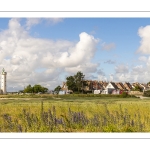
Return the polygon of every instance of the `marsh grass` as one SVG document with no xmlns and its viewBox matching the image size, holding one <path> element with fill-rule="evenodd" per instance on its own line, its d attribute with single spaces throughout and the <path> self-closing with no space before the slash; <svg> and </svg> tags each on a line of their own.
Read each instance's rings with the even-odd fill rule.
<svg viewBox="0 0 150 150">
<path fill-rule="evenodd" d="M 59 96 L 60 99 L 55 99 L 52 97 L 47 97 L 44 99 L 10 99 L 6 99 L 0 100 L 0 132 L 150 132 L 150 99 L 144 100 L 145 101 L 135 98 L 114 98 L 84 97 L 68 97 Z"/>
</svg>

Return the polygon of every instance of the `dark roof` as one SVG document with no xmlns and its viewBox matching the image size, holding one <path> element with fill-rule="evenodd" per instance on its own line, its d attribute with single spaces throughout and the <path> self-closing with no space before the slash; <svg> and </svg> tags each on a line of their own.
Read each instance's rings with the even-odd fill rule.
<svg viewBox="0 0 150 150">
<path fill-rule="evenodd" d="M 126 90 L 125 85 L 124 87 L 123 83 L 119 82 L 117 84 L 116 82 L 117 87 L 122 90 Z"/>
<path fill-rule="evenodd" d="M 115 89 L 118 89 L 118 87 L 114 82 L 110 82 Z"/>
<path fill-rule="evenodd" d="M 126 84 L 127 88 L 132 89 L 132 85 L 128 82 L 125 82 L 124 85 L 125 86 Z"/>
</svg>

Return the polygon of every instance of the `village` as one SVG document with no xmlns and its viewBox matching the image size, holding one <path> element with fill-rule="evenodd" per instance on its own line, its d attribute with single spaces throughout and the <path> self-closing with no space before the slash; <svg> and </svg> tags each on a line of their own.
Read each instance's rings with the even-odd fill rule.
<svg viewBox="0 0 150 150">
<path fill-rule="evenodd" d="M 108 82 L 104 81 L 90 80 L 84 80 L 80 81 L 82 82 L 81 90 L 82 94 L 86 94 L 90 93 L 97 94 L 123 94 L 121 93 L 125 92 L 131 95 L 141 95 L 145 92 L 143 91 L 149 91 L 150 89 L 150 83 L 144 84 L 146 83 L 142 83 L 134 82 L 136 83 L 122 82 L 111 82 L 113 81 Z M 6 94 L 6 78 L 7 72 L 5 72 L 4 67 L 1 74 L 1 85 L 0 94 Z M 71 94 L 75 92 L 73 90 L 68 88 L 67 83 L 68 82 L 63 82 L 61 88 L 58 93 L 60 95 L 67 94 Z"/>
<path fill-rule="evenodd" d="M 150 90 L 150 84 L 141 83 L 135 82 L 136 83 L 123 82 L 125 83 L 121 82 L 113 82 L 99 81 L 93 80 L 95 81 L 89 80 L 84 80 L 86 81 L 82 81 L 87 85 L 82 87 L 82 93 L 86 93 L 101 94 L 122 94 L 123 92 L 127 92 L 127 93 L 132 95 L 133 94 L 140 95 L 144 93 L 144 91 L 146 91 Z M 61 89 L 59 92 L 59 94 L 69 94 L 74 92 L 72 90 L 68 90 L 68 86 L 67 86 L 66 82 L 63 82 Z"/>
</svg>

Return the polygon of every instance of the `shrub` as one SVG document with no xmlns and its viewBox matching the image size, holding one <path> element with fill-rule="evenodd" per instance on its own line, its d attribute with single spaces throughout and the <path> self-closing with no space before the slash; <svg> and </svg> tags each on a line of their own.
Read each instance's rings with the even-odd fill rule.
<svg viewBox="0 0 150 150">
<path fill-rule="evenodd" d="M 123 92 L 120 96 L 120 97 L 124 98 L 128 97 L 128 93 L 127 92 Z"/>
<path fill-rule="evenodd" d="M 144 96 L 150 97 L 150 90 L 148 91 L 144 91 L 143 97 Z"/>
</svg>

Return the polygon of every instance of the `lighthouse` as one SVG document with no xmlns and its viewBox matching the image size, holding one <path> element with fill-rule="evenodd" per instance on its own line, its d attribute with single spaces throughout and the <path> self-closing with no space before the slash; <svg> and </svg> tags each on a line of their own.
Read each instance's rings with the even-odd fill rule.
<svg viewBox="0 0 150 150">
<path fill-rule="evenodd" d="M 4 67 L 1 74 L 1 89 L 3 94 L 6 94 L 7 93 L 6 88 L 6 78 L 7 72 L 5 72 Z"/>
</svg>

